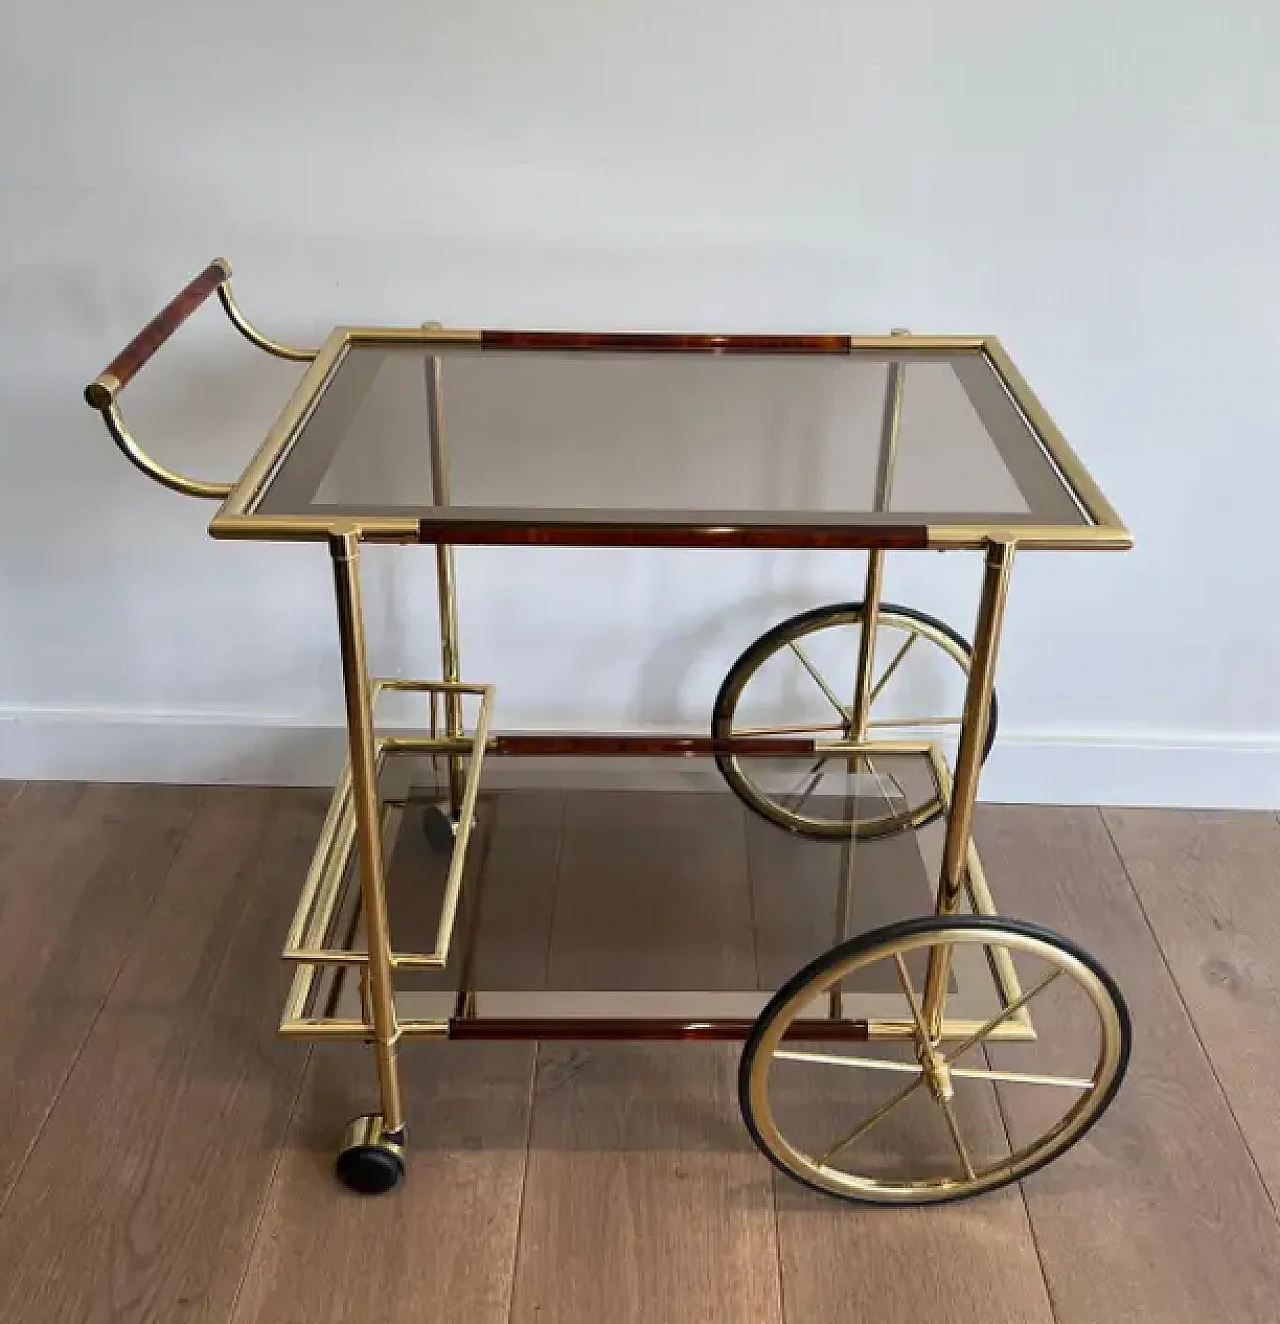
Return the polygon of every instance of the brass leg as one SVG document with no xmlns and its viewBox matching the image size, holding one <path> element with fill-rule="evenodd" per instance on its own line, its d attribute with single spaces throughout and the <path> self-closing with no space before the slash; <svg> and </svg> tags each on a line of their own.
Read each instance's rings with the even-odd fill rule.
<svg viewBox="0 0 1280 1324">
<path fill-rule="evenodd" d="M 868 551 L 866 576 L 862 601 L 862 627 L 860 635 L 854 698 L 849 713 L 847 739 L 865 742 L 874 689 L 875 648 L 883 586 L 885 554 L 880 548 Z M 888 509 L 895 467 L 903 401 L 904 365 L 898 361 L 888 365 L 877 470 L 874 509 L 881 512 Z M 848 853 L 842 860 L 843 876 L 838 909 L 838 942 L 843 942 L 847 936 L 849 904 L 852 876 L 854 842 L 852 837 L 843 849 Z M 858 778 L 872 771 L 870 760 L 861 754 L 848 759 L 847 774 L 854 793 L 854 811 L 850 817 L 856 822 Z M 841 987 L 837 983 L 831 990 L 831 1016 L 836 1019 L 842 1015 Z M 893 334 L 904 334 L 896 328 Z"/>
<path fill-rule="evenodd" d="M 366 1025 L 373 1024 L 373 1017 L 368 966 L 360 969 L 359 986 L 359 995 L 362 1019 Z"/>
<path fill-rule="evenodd" d="M 835 946 L 841 945 L 849 936 L 849 921 L 851 905 L 852 878 L 855 859 L 856 839 L 851 837 L 841 843 L 841 880 L 837 896 Z M 832 985 L 829 994 L 829 1015 L 834 1020 L 842 1019 L 844 1014 L 843 993 L 842 985 L 838 981 Z M 857 762 L 860 769 L 863 761 L 860 757 Z"/>
<path fill-rule="evenodd" d="M 988 727 L 1000 636 L 1015 550 L 1014 542 L 1003 540 L 990 543 L 986 555 L 984 578 L 965 704 L 935 912 L 945 916 L 955 912 L 963 889 L 986 732 Z M 923 998 L 923 1013 L 931 1036 L 936 1037 L 941 1030 L 946 987 L 950 977 L 950 949 L 941 944 L 930 951 Z"/>
<path fill-rule="evenodd" d="M 360 869 L 361 894 L 368 949 L 367 986 L 382 1105 L 382 1129 L 390 1139 L 402 1138 L 404 1121 L 395 1048 L 399 1034 L 395 1010 L 385 886 L 380 807 L 371 698 L 359 580 L 359 542 L 354 532 L 330 535 L 330 549 L 333 562 Z"/>
<path fill-rule="evenodd" d="M 859 650 L 855 691 L 846 738 L 858 741 L 866 741 L 875 666 L 875 644 L 883 579 L 885 553 L 881 550 L 871 550 L 868 554 L 867 572 L 862 603 L 862 629 L 859 638 Z M 859 815 L 859 791 L 864 775 L 873 772 L 870 759 L 860 754 L 849 758 L 846 768 L 847 786 L 853 797 L 851 820 L 857 822 Z M 854 842 L 852 838 L 844 846 L 849 855 L 843 860 L 844 876 L 841 896 L 842 906 L 840 942 L 847 938 L 848 904 L 852 872 Z M 840 1016 L 840 997 L 838 987 L 832 993 L 832 1017 Z"/>
<path fill-rule="evenodd" d="M 454 548 L 439 543 L 436 547 L 436 565 L 442 670 L 442 680 L 457 683 L 460 679 L 460 670 Z M 441 507 L 450 505 L 448 461 L 443 424 L 442 365 L 439 357 L 432 356 L 427 360 L 426 379 L 429 433 L 434 502 Z M 460 814 L 465 781 L 461 757 L 452 754 L 447 757 L 450 817 L 455 826 Z M 445 697 L 445 722 L 447 734 L 455 740 L 462 737 L 462 712 L 460 695 L 450 692 Z"/>
<path fill-rule="evenodd" d="M 436 551 L 442 666 L 442 678 L 448 682 L 457 682 L 460 678 L 454 554 L 452 546 L 438 545 Z M 465 780 L 461 757 L 452 753 L 448 758 L 448 773 L 450 817 L 456 825 L 460 814 Z M 456 691 L 445 694 L 445 724 L 447 735 L 452 739 L 460 739 L 463 735 L 461 697 Z"/>
<path fill-rule="evenodd" d="M 872 698 L 875 642 L 883 583 L 885 552 L 871 549 L 868 556 L 855 696 L 851 711 L 850 740 L 864 741 Z M 903 402 L 905 365 L 895 361 L 888 364 L 873 508 L 878 512 L 888 511 L 895 469 Z M 894 328 L 893 335 L 906 334 L 901 328 Z"/>
<path fill-rule="evenodd" d="M 860 636 L 855 695 L 851 709 L 848 738 L 857 741 L 866 740 L 873 682 L 875 639 L 878 626 L 880 601 L 882 594 L 885 552 L 877 549 L 869 551 L 865 585 L 862 604 L 862 628 Z"/>
</svg>

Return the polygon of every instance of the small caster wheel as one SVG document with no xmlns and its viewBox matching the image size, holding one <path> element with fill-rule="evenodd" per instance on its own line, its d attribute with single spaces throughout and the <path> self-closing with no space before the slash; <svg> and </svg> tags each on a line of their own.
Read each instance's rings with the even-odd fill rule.
<svg viewBox="0 0 1280 1324">
<path fill-rule="evenodd" d="M 406 1173 L 402 1139 L 393 1139 L 383 1131 L 381 1115 L 374 1114 L 360 1117 L 349 1123 L 336 1162 L 337 1177 L 350 1189 L 365 1196 L 381 1194 L 396 1186 Z"/>
<path fill-rule="evenodd" d="M 456 825 L 446 806 L 441 804 L 431 804 L 424 809 L 422 824 L 424 835 L 430 848 L 438 854 L 447 854 L 452 851 L 456 834 Z"/>
<path fill-rule="evenodd" d="M 448 854 L 452 852 L 459 829 L 459 821 L 451 815 L 446 805 L 442 803 L 428 806 L 424 812 L 422 825 L 424 834 L 431 849 L 439 854 Z M 471 819 L 471 830 L 474 831 L 479 821 L 478 816 L 473 815 Z"/>
</svg>

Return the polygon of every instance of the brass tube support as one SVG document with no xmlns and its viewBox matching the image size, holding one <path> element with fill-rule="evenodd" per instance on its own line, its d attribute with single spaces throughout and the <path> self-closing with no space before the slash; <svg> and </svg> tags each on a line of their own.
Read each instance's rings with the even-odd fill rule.
<svg viewBox="0 0 1280 1324">
<path fill-rule="evenodd" d="M 883 587 L 885 552 L 881 549 L 869 550 L 863 601 L 862 633 L 860 637 L 855 696 L 850 712 L 850 739 L 857 741 L 865 740 L 873 686 L 875 639 Z M 901 360 L 888 363 L 874 498 L 874 510 L 881 513 L 888 510 L 896 464 L 902 413 L 905 367 Z M 907 334 L 904 329 L 894 328 L 893 337 Z"/>
<path fill-rule="evenodd" d="M 396 1051 L 399 1030 L 396 1016 L 386 899 L 376 747 L 359 575 L 359 546 L 357 534 L 347 531 L 330 535 L 346 707 L 349 752 L 355 811 L 362 905 L 369 953 L 368 998 L 381 1096 L 384 1131 L 397 1138 L 405 1129 Z"/>
<path fill-rule="evenodd" d="M 302 350 L 279 343 L 263 335 L 247 320 L 237 304 L 231 289 L 229 274 L 217 287 L 218 298 L 228 318 L 240 333 L 252 344 L 272 355 L 289 361 L 310 362 L 317 358 L 318 350 Z"/>
<path fill-rule="evenodd" d="M 856 687 L 848 725 L 849 739 L 855 742 L 866 741 L 873 683 L 875 641 L 883 585 L 885 554 L 883 550 L 876 549 L 868 552 L 867 568 L 862 605 L 862 628 L 859 640 Z"/>
<path fill-rule="evenodd" d="M 183 495 L 223 501 L 232 491 L 234 484 L 209 482 L 188 477 L 169 469 L 155 460 L 142 449 L 131 433 L 112 394 L 103 396 L 105 403 L 99 408 L 105 424 L 113 440 L 126 459 L 144 474 L 158 483 Z"/>
<path fill-rule="evenodd" d="M 966 870 L 986 734 L 988 730 L 998 650 L 1016 546 L 1011 540 L 992 540 L 986 552 L 984 576 L 945 839 L 936 904 L 937 914 L 954 914 L 966 884 Z M 950 976 L 950 949 L 939 946 L 930 950 L 923 1000 L 924 1017 L 932 1037 L 939 1035 L 946 989 Z"/>
<path fill-rule="evenodd" d="M 435 548 L 442 680 L 456 684 L 460 679 L 459 638 L 454 548 L 447 544 L 437 544 Z M 448 462 L 443 419 L 442 362 L 438 354 L 427 358 L 426 381 L 433 501 L 438 508 L 450 505 Z M 450 819 L 456 827 L 460 820 L 465 790 L 462 760 L 452 753 L 447 757 Z M 446 735 L 453 740 L 460 739 L 463 731 L 461 697 L 457 692 L 446 692 L 444 700 Z"/>
</svg>

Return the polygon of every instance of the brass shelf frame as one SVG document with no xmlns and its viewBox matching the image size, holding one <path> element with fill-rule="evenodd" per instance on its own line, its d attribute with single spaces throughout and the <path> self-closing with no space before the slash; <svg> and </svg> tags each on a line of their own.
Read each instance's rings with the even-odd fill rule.
<svg viewBox="0 0 1280 1324">
<path fill-rule="evenodd" d="M 280 1023 L 280 1034 L 290 1038 L 373 1040 L 373 1022 L 332 1015 L 307 1015 L 305 1009 L 318 1001 L 327 968 L 339 968 L 339 975 L 368 965 L 369 951 L 323 945 L 343 915 L 357 912 L 351 907 L 357 839 L 349 765 L 337 784 L 281 955 L 297 966 Z M 604 1037 L 644 1039 L 743 1038 L 751 1019 L 718 1014 L 714 1008 L 679 1018 L 599 1011 L 600 994 L 553 994 L 565 1009 L 554 1015 L 512 1014 L 530 996 L 511 991 L 496 995 L 463 987 L 457 991 L 455 1014 L 446 1017 L 399 1019 L 400 1037 L 548 1039 L 591 1036 L 593 1024 Z M 434 735 L 385 735 L 376 740 L 379 780 L 384 780 L 388 756 L 402 751 L 440 756 L 455 753 L 468 754 L 467 793 L 474 810 L 482 758 L 562 753 L 560 738 L 491 734 L 479 723 L 461 742 Z M 817 753 L 918 755 L 927 760 L 935 792 L 949 808 L 953 783 L 943 747 L 936 741 L 811 741 L 786 756 L 800 758 Z M 906 1014 L 901 1017 L 841 1015 L 811 1022 L 811 1038 L 853 1038 L 872 1041 L 911 1041 L 916 1030 Z M 970 842 L 963 890 L 970 914 L 998 914 L 975 844 Z M 1011 959 L 1002 949 L 992 950 L 990 975 L 1000 1007 L 1014 1006 L 1023 992 Z M 491 696 L 488 687 L 411 680 L 375 681 L 377 694 L 396 689 L 443 696 L 448 693 Z M 439 938 L 432 953 L 388 952 L 393 971 L 441 969 L 448 963 L 450 943 Z M 451 935 L 470 833 L 456 840 L 446 882 L 449 930 Z M 993 1041 L 1028 1042 L 1036 1038 L 1029 1010 L 1023 1006 L 989 1036 Z M 690 736 L 633 737 L 637 749 L 652 754 L 656 743 L 666 743 L 674 757 L 682 757 Z M 954 1016 L 944 1021 L 941 1038 L 949 1043 L 966 1038 L 981 1022 Z M 398 791 L 384 807 L 384 828 L 404 797 Z M 632 998 L 609 994 L 602 1001 L 623 1004 Z"/>
</svg>

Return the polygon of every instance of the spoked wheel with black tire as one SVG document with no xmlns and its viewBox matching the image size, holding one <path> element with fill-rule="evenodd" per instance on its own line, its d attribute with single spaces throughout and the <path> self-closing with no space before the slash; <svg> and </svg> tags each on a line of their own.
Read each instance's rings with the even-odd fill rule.
<svg viewBox="0 0 1280 1324">
<path fill-rule="evenodd" d="M 713 737 L 811 735 L 818 740 L 849 740 L 864 608 L 862 603 L 846 603 L 809 610 L 782 622 L 755 641 L 730 668 L 714 703 L 712 726 Z M 875 838 L 922 826 L 943 814 L 943 796 L 931 776 L 913 785 L 896 770 L 894 755 L 869 755 L 852 761 L 846 754 L 828 753 L 801 760 L 737 754 L 720 756 L 716 763 L 729 786 L 749 807 L 790 832 L 820 838 Z M 958 735 L 971 659 L 970 643 L 943 622 L 910 608 L 884 602 L 878 612 L 867 738 L 886 740 L 904 738 L 944 739 Z M 984 740 L 984 758 L 994 742 L 998 722 L 995 695 Z M 863 791 L 850 795 L 850 762 L 861 764 Z"/>
<path fill-rule="evenodd" d="M 738 1080 L 744 1120 L 760 1148 L 778 1168 L 810 1187 L 853 1202 L 926 1205 L 971 1197 L 1018 1180 L 1055 1159 L 1083 1136 L 1109 1106 L 1120 1085 L 1130 1053 L 1131 1023 L 1119 988 L 1095 958 L 1060 936 L 1034 925 L 993 916 L 924 917 L 876 929 L 837 946 L 797 973 L 771 1000 L 745 1043 Z M 994 998 L 996 1009 L 981 1022 L 957 1020 L 948 1001 L 940 1024 L 929 1026 L 923 1002 L 925 972 L 932 954 L 954 971 L 981 962 L 992 971 L 1012 969 L 1018 991 Z M 867 1042 L 822 1042 L 813 1022 L 828 1014 L 832 998 L 856 991 L 906 1013 L 900 1020 L 886 1019 Z"/>
</svg>

